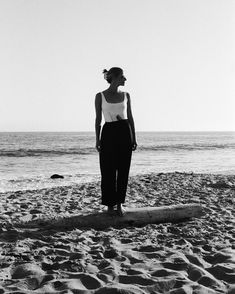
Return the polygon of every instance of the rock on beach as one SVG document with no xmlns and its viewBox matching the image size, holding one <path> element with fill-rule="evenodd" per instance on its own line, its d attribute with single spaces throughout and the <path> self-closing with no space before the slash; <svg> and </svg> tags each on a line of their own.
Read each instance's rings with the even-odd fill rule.
<svg viewBox="0 0 235 294">
<path fill-rule="evenodd" d="M 54 179 L 62 179 L 65 177 L 63 176 L 58 174 L 54 174 L 49 178 Z"/>
</svg>

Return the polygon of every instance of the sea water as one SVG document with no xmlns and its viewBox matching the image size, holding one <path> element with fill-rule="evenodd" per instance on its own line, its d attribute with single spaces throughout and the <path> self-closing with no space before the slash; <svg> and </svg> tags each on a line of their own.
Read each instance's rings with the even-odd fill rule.
<svg viewBox="0 0 235 294">
<path fill-rule="evenodd" d="M 5 132 L 0 134 L 0 192 L 35 189 L 46 188 L 57 186 L 72 185 L 84 182 L 96 180 L 100 180 L 99 155 L 95 148 L 95 132 Z M 183 172 L 206 173 L 235 174 L 235 132 L 137 132 L 137 140 L 138 146 L 137 150 L 133 152 L 130 172 L 130 176 L 134 175 L 154 172 L 158 173 L 163 172 Z M 56 173 L 64 176 L 64 179 L 58 179 L 54 180 L 49 177 Z"/>
</svg>

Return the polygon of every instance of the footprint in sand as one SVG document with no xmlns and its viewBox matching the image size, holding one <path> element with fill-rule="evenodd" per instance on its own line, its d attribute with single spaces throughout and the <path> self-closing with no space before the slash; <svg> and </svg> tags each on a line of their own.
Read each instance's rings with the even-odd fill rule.
<svg viewBox="0 0 235 294">
<path fill-rule="evenodd" d="M 105 259 L 106 258 L 110 259 L 114 258 L 118 256 L 118 253 L 116 249 L 114 248 L 109 248 L 111 249 L 106 249 L 108 250 L 104 251 L 103 255 Z"/>
<path fill-rule="evenodd" d="M 87 291 L 90 290 L 95 290 L 100 288 L 103 286 L 103 282 L 96 277 L 92 275 L 88 274 L 74 274 L 73 276 L 68 279 L 63 279 L 60 281 L 61 280 L 51 281 L 43 286 L 52 290 L 51 291 L 45 292 L 39 292 L 42 293 L 63 293 L 61 291 L 64 293 L 80 293 L 80 291 L 85 291 L 87 293 L 91 293 Z M 66 292 L 64 292 L 65 290 L 69 290 Z"/>
<path fill-rule="evenodd" d="M 12 279 L 21 279 L 25 278 L 29 276 L 40 276 L 45 275 L 45 273 L 37 264 L 31 263 L 24 263 L 26 264 L 22 264 L 15 267 L 11 270 L 11 275 Z"/>
<path fill-rule="evenodd" d="M 184 276 L 181 272 L 168 269 L 163 268 L 161 269 L 155 270 L 150 274 L 154 277 L 179 277 L 184 278 Z"/>
<path fill-rule="evenodd" d="M 146 292 L 133 285 L 126 285 L 116 284 L 118 285 L 114 285 L 103 287 L 102 288 L 95 292 L 95 294 L 121 294 L 119 293 L 128 294 L 145 294 Z"/>
<path fill-rule="evenodd" d="M 223 283 L 218 280 L 211 274 L 206 270 L 198 266 L 193 264 L 189 264 L 188 273 L 188 277 L 189 279 L 202 285 L 209 288 L 218 290 L 222 290 L 225 288 Z"/>
<path fill-rule="evenodd" d="M 235 281 L 235 268 L 232 268 L 222 264 L 218 264 L 212 267 L 207 269 L 207 271 L 213 275 L 216 278 L 220 280 L 222 280 L 230 284 L 234 283 Z"/>
<path fill-rule="evenodd" d="M 232 254 L 228 252 L 229 253 L 223 252 L 217 252 L 217 253 L 210 255 L 204 256 L 204 258 L 208 263 L 213 264 L 222 263 L 231 262 L 232 260 L 231 261 L 232 257 Z"/>
<path fill-rule="evenodd" d="M 119 275 L 119 282 L 123 284 L 127 284 L 131 285 L 134 284 L 142 286 L 147 286 L 156 284 L 155 283 L 155 281 L 150 278 L 145 277 L 144 275 L 139 275 L 140 274 L 136 275 Z"/>
<path fill-rule="evenodd" d="M 188 267 L 188 263 L 184 261 L 180 260 L 179 261 L 167 262 L 162 262 L 161 265 L 166 268 L 177 271 L 187 271 Z"/>
</svg>

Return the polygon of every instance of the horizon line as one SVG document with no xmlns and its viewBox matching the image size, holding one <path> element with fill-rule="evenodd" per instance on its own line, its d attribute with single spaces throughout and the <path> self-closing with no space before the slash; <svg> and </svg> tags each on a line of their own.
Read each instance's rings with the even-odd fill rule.
<svg viewBox="0 0 235 294">
<path fill-rule="evenodd" d="M 147 132 L 166 132 L 170 133 L 181 132 L 189 132 L 187 133 L 194 132 L 199 132 L 203 133 L 214 132 L 218 133 L 221 132 L 228 132 L 230 133 L 235 132 L 235 130 L 176 130 L 178 131 L 170 130 L 143 130 L 139 131 L 136 131 L 136 133 Z M 95 131 L 90 131 L 87 130 L 83 131 L 0 131 L 0 133 L 95 133 Z"/>
</svg>

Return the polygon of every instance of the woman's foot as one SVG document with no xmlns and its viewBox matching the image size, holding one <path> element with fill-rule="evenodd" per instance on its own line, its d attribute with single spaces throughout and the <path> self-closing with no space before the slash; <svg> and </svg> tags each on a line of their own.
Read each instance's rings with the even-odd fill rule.
<svg viewBox="0 0 235 294">
<path fill-rule="evenodd" d="M 113 214 L 114 212 L 114 207 L 112 206 L 108 206 L 107 211 L 108 214 Z"/>
<path fill-rule="evenodd" d="M 125 211 L 120 203 L 119 205 L 118 203 L 117 208 L 117 213 L 119 216 L 123 216 Z"/>
</svg>

